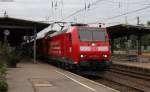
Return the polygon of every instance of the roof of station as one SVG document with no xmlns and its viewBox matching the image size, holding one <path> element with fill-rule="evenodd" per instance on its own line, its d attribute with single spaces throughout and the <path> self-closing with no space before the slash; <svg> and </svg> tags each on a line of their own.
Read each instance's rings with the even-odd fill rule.
<svg viewBox="0 0 150 92">
<path fill-rule="evenodd" d="M 38 32 L 49 26 L 51 24 L 38 22 L 28 20 L 20 19 L 9 17 L 0 17 L 0 41 L 3 41 L 4 39 L 4 30 L 8 30 L 10 31 L 10 35 L 8 36 L 8 40 L 10 43 L 14 43 L 18 42 L 16 43 L 21 43 L 22 41 L 22 37 L 25 36 L 30 36 L 34 35 L 34 31 L 36 28 L 36 32 Z"/>
<path fill-rule="evenodd" d="M 131 25 L 119 24 L 120 25 L 116 25 L 108 27 L 107 26 L 108 33 L 110 37 L 110 39 L 115 38 L 116 38 L 120 37 L 134 34 L 135 35 L 144 35 L 149 33 L 150 35 L 150 27 L 146 27 L 138 25 L 139 26 L 135 25 Z"/>
<path fill-rule="evenodd" d="M 28 30 L 32 31 L 36 26 L 37 32 L 38 32 L 49 26 L 49 24 L 45 23 L 43 23 L 32 21 L 21 19 L 14 18 L 10 17 L 0 17 L 0 28 L 15 29 Z"/>
</svg>

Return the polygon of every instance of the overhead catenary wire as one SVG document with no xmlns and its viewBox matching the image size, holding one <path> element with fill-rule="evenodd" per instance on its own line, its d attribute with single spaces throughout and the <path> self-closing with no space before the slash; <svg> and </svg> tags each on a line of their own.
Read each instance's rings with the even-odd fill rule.
<svg viewBox="0 0 150 92">
<path fill-rule="evenodd" d="M 147 0 L 135 2 L 127 2 L 117 1 L 119 2 L 115 1 L 107 0 L 107 2 L 112 3 L 116 3 L 116 4 L 120 3 L 121 5 L 121 3 L 126 4 L 130 4 L 134 5 L 132 4 L 137 5 L 149 5 L 143 2 L 146 2 Z"/>
<path fill-rule="evenodd" d="M 72 13 L 72 14 L 69 15 L 67 17 L 63 17 L 61 12 L 61 20 L 58 21 L 62 21 L 68 19 L 68 18 L 74 17 L 74 20 L 76 20 L 77 21 L 77 18 L 74 16 L 77 15 L 78 13 L 86 11 L 86 10 L 91 10 L 91 6 L 98 4 L 100 1 L 107 1 L 108 2 L 109 0 L 107 1 L 107 0 L 96 0 L 96 1 L 94 1 L 93 3 L 85 3 L 85 7 L 82 8 Z M 105 18 L 101 20 L 104 20 L 107 19 L 107 20 L 113 19 L 119 17 L 130 14 L 132 13 L 132 11 L 131 12 L 126 12 L 122 14 L 120 14 L 112 17 L 109 17 L 109 18 Z M 129 3 L 129 4 L 132 4 L 133 3 L 133 4 L 137 4 L 141 2 L 123 2 L 123 3 Z M 133 12 L 134 13 L 134 12 L 137 12 L 143 10 L 143 8 L 139 10 L 133 10 L 134 12 Z M 150 6 L 147 6 L 146 8 Z M 116 3 L 118 3 L 117 1 Z M 147 5 L 149 5 L 148 3 Z M 90 7 L 90 9 L 88 9 Z M 114 2 L 115 3 L 115 2 Z M 145 7 L 144 7 L 145 8 Z"/>
<path fill-rule="evenodd" d="M 83 8 L 82 8 L 76 11 L 64 18 L 59 21 L 61 21 L 65 20 L 79 13 L 83 11 L 85 11 L 85 7 Z M 102 1 L 106 1 L 104 0 L 96 0 L 96 1 L 88 5 L 91 5 L 87 7 L 87 8 L 97 4 Z"/>
<path fill-rule="evenodd" d="M 148 6 L 138 9 L 132 11 L 126 12 L 125 13 L 114 16 L 102 19 L 98 21 L 90 23 L 91 24 L 99 23 L 101 21 L 105 21 L 117 18 L 122 17 L 122 16 L 134 13 L 144 10 L 150 8 L 150 6 Z"/>
<path fill-rule="evenodd" d="M 98 0 L 92 3 L 90 3 L 87 5 L 87 3 L 85 3 L 85 7 L 78 10 L 71 14 L 69 15 L 68 16 L 60 20 L 60 21 L 66 20 L 66 19 L 70 18 L 78 14 L 79 13 L 87 10 L 87 9 L 89 9 L 89 6 L 91 8 L 91 6 L 98 4 L 100 1 L 107 1 L 107 0 Z M 131 12 L 128 12 L 108 18 L 105 19 L 111 19 L 112 18 L 112 19 L 117 17 L 123 16 L 131 13 Z M 142 2 L 131 2 L 129 4 L 138 4 Z M 140 11 L 143 10 L 143 8 L 142 9 L 136 10 L 134 12 Z M 119 3 L 119 2 L 114 2 L 114 3 Z M 146 4 L 146 5 L 149 5 L 149 4 Z M 146 8 L 149 7 L 149 6 L 146 7 Z M 145 6 L 144 9 L 145 9 Z M 112 1 L 113 2 L 113 1 Z M 91 10 L 91 9 L 90 9 Z"/>
</svg>

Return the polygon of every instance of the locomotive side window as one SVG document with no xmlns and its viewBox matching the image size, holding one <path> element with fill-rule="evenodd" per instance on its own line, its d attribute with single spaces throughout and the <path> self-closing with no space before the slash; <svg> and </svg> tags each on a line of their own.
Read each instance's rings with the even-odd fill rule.
<svg viewBox="0 0 150 92">
<path fill-rule="evenodd" d="M 79 29 L 79 30 L 78 34 L 79 32 L 79 37 L 80 41 L 105 41 L 106 37 L 105 38 L 106 35 L 104 31 L 102 31 L 98 28 L 93 28 L 91 29 L 87 28 L 86 28 Z"/>
</svg>

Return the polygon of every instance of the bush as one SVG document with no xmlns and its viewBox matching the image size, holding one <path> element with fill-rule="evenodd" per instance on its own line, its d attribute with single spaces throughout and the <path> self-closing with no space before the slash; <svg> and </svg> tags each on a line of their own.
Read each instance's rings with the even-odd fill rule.
<svg viewBox="0 0 150 92">
<path fill-rule="evenodd" d="M 8 88 L 8 84 L 7 83 L 4 79 L 5 79 L 7 68 L 6 67 L 6 63 L 5 56 L 6 58 L 7 49 L 3 47 L 1 41 L 0 43 L 0 92 L 7 92 Z M 4 63 L 4 61 L 5 61 L 5 62 Z"/>
<path fill-rule="evenodd" d="M 6 64 L 4 62 L 0 62 L 0 78 L 5 78 L 7 69 L 6 68 Z"/>
<path fill-rule="evenodd" d="M 20 61 L 20 57 L 21 55 L 14 49 L 10 49 L 7 43 L 5 43 L 2 45 L 1 46 L 2 43 L 0 42 L 0 50 L 2 58 L 4 58 L 5 63 L 9 66 L 7 67 L 16 67 L 16 64 Z M 5 69 L 2 69 L 3 72 Z"/>
<path fill-rule="evenodd" d="M 7 69 L 6 68 L 6 62 L 5 57 L 6 55 L 4 54 L 7 54 L 3 52 L 5 51 L 6 53 L 5 48 L 2 47 L 2 43 L 0 41 L 0 78 L 3 79 L 5 78 Z M 5 62 L 4 63 L 4 61 L 5 61 Z"/>
<path fill-rule="evenodd" d="M 16 65 L 20 60 L 20 56 L 16 51 L 12 51 L 8 53 L 7 56 L 7 63 L 9 67 L 16 67 Z"/>
<path fill-rule="evenodd" d="M 7 92 L 8 90 L 8 85 L 6 81 L 2 80 L 0 80 L 0 92 Z"/>
</svg>

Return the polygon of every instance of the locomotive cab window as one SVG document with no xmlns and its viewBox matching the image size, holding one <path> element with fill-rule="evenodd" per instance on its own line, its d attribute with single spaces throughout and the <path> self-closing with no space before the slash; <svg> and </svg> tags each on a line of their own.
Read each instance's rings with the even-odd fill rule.
<svg viewBox="0 0 150 92">
<path fill-rule="evenodd" d="M 80 41 L 105 41 L 106 40 L 106 36 L 105 31 L 103 31 L 99 28 L 90 28 L 92 29 L 87 28 L 86 28 L 79 29 L 79 30 L 78 34 L 79 32 L 79 37 Z"/>
<path fill-rule="evenodd" d="M 106 36 L 104 32 L 102 31 L 93 31 L 93 40 L 96 41 L 105 41 L 105 37 L 106 39 L 105 35 Z"/>
<path fill-rule="evenodd" d="M 92 41 L 92 36 L 90 31 L 79 31 L 79 39 L 82 41 Z"/>
</svg>

